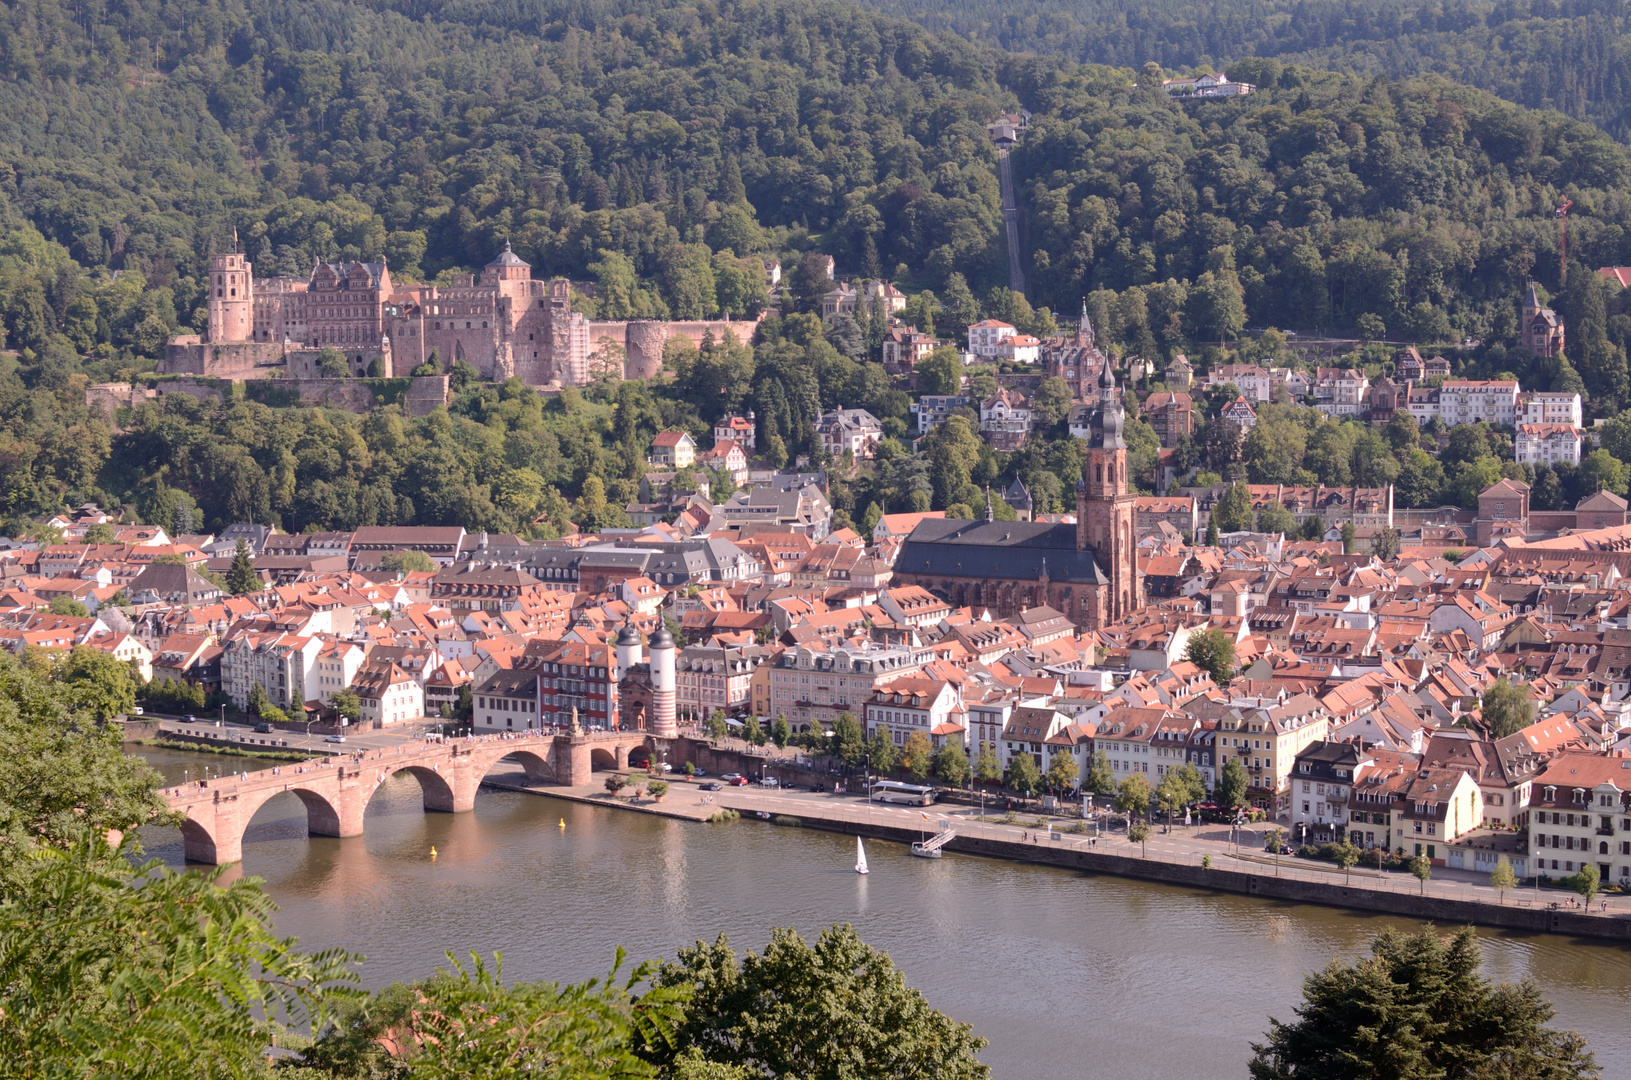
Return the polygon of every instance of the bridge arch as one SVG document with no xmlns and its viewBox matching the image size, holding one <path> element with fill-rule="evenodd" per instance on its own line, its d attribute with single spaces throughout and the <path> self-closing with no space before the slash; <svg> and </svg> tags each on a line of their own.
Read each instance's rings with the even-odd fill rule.
<svg viewBox="0 0 1631 1080">
<path fill-rule="evenodd" d="M 456 812 L 458 808 L 453 785 L 435 769 L 421 765 L 408 765 L 392 769 L 383 779 L 387 780 L 405 773 L 413 776 L 421 788 L 423 809 L 428 812 Z M 384 784 L 382 780 L 369 795 L 369 804 Z"/>
<path fill-rule="evenodd" d="M 614 770 L 620 768 L 618 758 L 623 755 L 621 748 L 593 747 L 590 752 L 591 771 Z"/>
<path fill-rule="evenodd" d="M 495 754 L 485 759 L 477 761 L 474 780 L 478 786 L 500 762 L 511 761 L 521 765 L 529 783 L 559 783 L 555 766 L 549 753 L 541 754 L 529 749 L 514 749 L 500 754 Z"/>
<path fill-rule="evenodd" d="M 240 836 L 248 830 L 255 816 L 264 805 L 279 795 L 286 793 L 295 795 L 305 807 L 308 835 L 338 837 L 344 835 L 340 810 L 327 796 L 306 787 L 292 785 L 284 788 L 245 792 L 244 802 L 239 814 Z"/>
</svg>

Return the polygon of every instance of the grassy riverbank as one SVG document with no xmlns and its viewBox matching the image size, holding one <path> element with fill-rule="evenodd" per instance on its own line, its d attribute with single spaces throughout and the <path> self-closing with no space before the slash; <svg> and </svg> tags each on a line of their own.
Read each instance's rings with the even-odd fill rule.
<svg viewBox="0 0 1631 1080">
<path fill-rule="evenodd" d="M 288 750 L 262 750 L 245 748 L 238 744 L 218 745 L 192 741 L 158 738 L 132 740 L 126 745 L 159 747 L 174 750 L 184 750 L 190 752 L 276 761 L 305 761 L 312 757 L 311 753 Z"/>
</svg>

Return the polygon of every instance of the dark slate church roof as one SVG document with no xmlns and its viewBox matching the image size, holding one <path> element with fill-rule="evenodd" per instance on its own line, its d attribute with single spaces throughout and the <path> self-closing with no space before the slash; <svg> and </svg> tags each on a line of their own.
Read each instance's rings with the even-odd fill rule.
<svg viewBox="0 0 1631 1080">
<path fill-rule="evenodd" d="M 894 565 L 898 573 L 1013 580 L 1038 580 L 1045 566 L 1050 581 L 1089 584 L 1109 584 L 1092 551 L 1076 549 L 1076 525 L 1014 522 L 975 522 L 953 519 L 925 519 L 909 534 Z"/>
</svg>

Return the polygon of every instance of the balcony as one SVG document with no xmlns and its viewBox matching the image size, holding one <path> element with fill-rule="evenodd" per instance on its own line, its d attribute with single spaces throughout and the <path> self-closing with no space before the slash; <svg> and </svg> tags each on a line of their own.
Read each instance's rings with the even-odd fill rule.
<svg viewBox="0 0 1631 1080">
<path fill-rule="evenodd" d="M 1598 827 L 1596 830 L 1596 834 L 1600 836 L 1613 836 L 1615 831 L 1612 827 Z"/>
</svg>

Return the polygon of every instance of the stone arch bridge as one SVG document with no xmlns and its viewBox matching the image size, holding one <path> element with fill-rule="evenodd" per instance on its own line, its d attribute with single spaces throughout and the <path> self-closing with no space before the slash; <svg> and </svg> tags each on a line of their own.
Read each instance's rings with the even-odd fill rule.
<svg viewBox="0 0 1631 1080">
<path fill-rule="evenodd" d="M 172 810 L 186 816 L 181 823 L 186 861 L 219 864 L 241 860 L 243 835 L 255 813 L 273 796 L 290 791 L 305 804 L 309 834 L 346 838 L 363 834 L 365 809 L 376 791 L 388 778 L 408 771 L 420 782 L 426 811 L 459 812 L 471 810 L 481 781 L 501 759 L 514 758 L 524 768 L 528 781 L 572 786 L 590 783 L 594 768 L 621 769 L 649 754 L 654 745 L 646 731 L 607 732 L 476 737 L 439 743 L 414 743 L 361 754 L 314 760 L 166 789 L 164 793 Z"/>
</svg>

